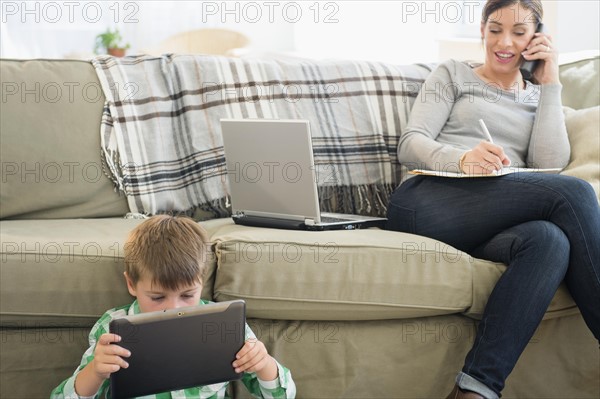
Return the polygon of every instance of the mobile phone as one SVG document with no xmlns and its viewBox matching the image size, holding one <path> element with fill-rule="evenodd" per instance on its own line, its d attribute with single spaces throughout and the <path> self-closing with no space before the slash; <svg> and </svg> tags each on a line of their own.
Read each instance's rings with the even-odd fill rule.
<svg viewBox="0 0 600 399">
<path fill-rule="evenodd" d="M 531 60 L 529 61 L 524 61 L 520 68 L 521 73 L 524 79 L 529 81 L 533 78 L 533 74 L 536 68 L 539 64 L 539 60 Z M 544 25 L 540 21 L 537 25 L 535 32 L 544 32 Z"/>
</svg>

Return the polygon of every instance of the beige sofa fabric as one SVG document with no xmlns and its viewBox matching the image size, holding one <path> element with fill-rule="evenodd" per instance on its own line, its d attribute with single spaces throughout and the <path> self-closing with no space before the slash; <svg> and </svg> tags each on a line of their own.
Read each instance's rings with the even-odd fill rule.
<svg viewBox="0 0 600 399">
<path fill-rule="evenodd" d="M 137 219 L 104 218 L 106 219 L 39 220 L 3 221 L 0 231 L 2 266 L 0 270 L 0 313 L 2 326 L 13 328 L 71 326 L 91 326 L 106 309 L 132 302 L 133 298 L 128 293 L 123 275 L 124 268 L 123 257 L 124 242 L 129 232 L 143 220 Z M 204 287 L 203 298 L 211 299 L 215 268 L 214 259 L 209 261 L 209 270 Z"/>
<path fill-rule="evenodd" d="M 100 159 L 100 122 L 104 99 L 97 77 L 90 63 L 82 61 L 44 60 L 19 61 L 15 60 L 0 60 L 2 95 L 2 116 L 0 120 L 0 151 L 2 162 L 2 189 L 0 193 L 0 218 L 24 218 L 33 219 L 123 216 L 128 210 L 125 198 L 113 191 L 112 182 L 105 176 Z"/>
<path fill-rule="evenodd" d="M 564 64 L 560 66 L 560 79 L 563 86 L 562 97 L 562 101 L 564 105 L 577 109 L 581 109 L 596 106 L 600 103 L 600 59 L 596 56 Z"/>
<path fill-rule="evenodd" d="M 248 317 L 302 320 L 356 320 L 397 319 L 459 313 L 476 318 L 481 316 L 489 295 L 505 267 L 501 264 L 476 259 L 441 242 L 418 236 L 375 229 L 350 231 L 306 232 L 237 226 L 229 219 L 220 219 L 202 223 L 212 231 L 211 239 L 215 244 L 218 267 L 213 295 L 217 301 L 244 299 L 248 302 Z M 567 290 L 563 287 L 556 295 L 545 317 L 549 318 L 579 313 Z"/>
<path fill-rule="evenodd" d="M 589 108 L 577 110 L 569 108 L 565 108 L 565 116 L 568 134 L 571 147 L 571 161 L 562 173 L 568 175 L 578 177 L 587 181 L 592 185 L 600 201 L 600 106 L 596 106 Z"/>
<path fill-rule="evenodd" d="M 50 326 L 79 324 L 89 326 L 106 310 L 107 296 L 114 303 L 126 303 L 132 300 L 128 294 L 123 279 L 122 244 L 127 234 L 140 220 L 101 219 L 92 220 L 3 221 L 1 234 L 3 263 L 1 268 L 0 293 L 0 306 L 3 325 L 11 327 L 13 323 L 38 323 Z M 32 293 L 26 296 L 20 295 L 24 291 Z M 64 295 L 65 288 L 69 290 L 69 295 Z"/>
<path fill-rule="evenodd" d="M 472 345 L 476 326 L 475 321 L 456 315 L 390 320 L 356 321 L 315 321 L 249 320 L 249 324 L 268 347 L 271 354 L 292 370 L 295 380 L 305 382 L 298 386 L 298 399 L 368 398 L 387 399 L 429 399 L 444 398 L 451 390 L 457 371 L 462 368 L 465 355 Z M 573 353 L 588 353 L 597 343 L 579 315 L 543 321 L 523 353 L 503 393 L 503 399 L 535 399 L 598 398 L 600 394 L 598 383 L 600 358 L 597 351 L 591 356 L 577 357 Z M 237 384 L 236 398 L 250 398 L 244 388 Z"/>
<path fill-rule="evenodd" d="M 80 328 L 70 324 L 61 324 L 57 326 L 46 326 L 34 328 L 30 326 L 3 329 L 0 357 L 0 398 L 7 399 L 48 399 L 50 392 L 60 381 L 64 377 L 71 375 L 81 360 L 82 355 L 88 347 L 89 326 Z"/>
</svg>

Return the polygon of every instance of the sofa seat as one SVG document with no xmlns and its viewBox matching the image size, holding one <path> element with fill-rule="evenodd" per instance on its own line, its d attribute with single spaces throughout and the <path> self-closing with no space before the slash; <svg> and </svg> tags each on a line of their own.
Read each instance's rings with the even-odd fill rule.
<svg viewBox="0 0 600 399">
<path fill-rule="evenodd" d="M 214 298 L 219 301 L 246 299 L 249 317 L 289 320 L 370 320 L 401 319 L 459 313 L 476 318 L 481 316 L 490 292 L 505 269 L 504 265 L 474 258 L 444 243 L 423 237 L 373 228 L 368 230 L 311 232 L 237 226 L 228 218 L 202 222 L 214 243 L 218 267 L 214 285 Z M 579 313 L 566 287 L 561 286 L 546 314 L 546 319 Z"/>
<path fill-rule="evenodd" d="M 95 219 L 15 220 L 0 222 L 0 235 L 2 263 L 0 270 L 0 322 L 3 327 L 13 328 L 44 327 L 90 327 L 106 309 L 131 302 L 133 298 L 128 293 L 123 276 L 123 252 L 124 242 L 129 232 L 143 220 L 118 218 Z M 203 298 L 211 298 L 214 262 L 209 261 L 210 268 L 203 293 Z"/>
<path fill-rule="evenodd" d="M 218 300 L 246 299 L 248 317 L 287 320 L 370 320 L 401 319 L 459 313 L 478 319 L 495 283 L 506 267 L 501 264 L 476 259 L 441 242 L 417 236 L 375 229 L 348 231 L 306 232 L 236 226 L 230 218 L 201 222 L 214 246 L 209 261 L 210 268 L 204 285 L 203 298 Z M 90 327 L 106 309 L 131 301 L 122 277 L 124 239 L 141 219 L 104 218 L 100 219 L 7 220 L 0 222 L 1 253 L 3 266 L 0 270 L 0 322 L 3 327 L 26 328 L 32 323 L 37 327 Z M 550 318 L 579 313 L 566 288 L 561 286 L 544 318 Z M 10 281 L 21 281 L 17 286 Z"/>
</svg>

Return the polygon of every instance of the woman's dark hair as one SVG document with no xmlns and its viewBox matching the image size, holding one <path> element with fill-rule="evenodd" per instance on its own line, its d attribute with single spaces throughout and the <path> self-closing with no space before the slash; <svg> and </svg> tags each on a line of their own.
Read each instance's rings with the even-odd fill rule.
<svg viewBox="0 0 600 399">
<path fill-rule="evenodd" d="M 535 25 L 536 24 L 542 21 L 543 13 L 543 9 L 542 5 L 541 0 L 488 0 L 485 5 L 482 12 L 482 23 L 486 23 L 489 17 L 498 10 L 511 5 L 518 4 L 531 12 L 531 16 L 536 20 L 533 21 Z"/>
</svg>

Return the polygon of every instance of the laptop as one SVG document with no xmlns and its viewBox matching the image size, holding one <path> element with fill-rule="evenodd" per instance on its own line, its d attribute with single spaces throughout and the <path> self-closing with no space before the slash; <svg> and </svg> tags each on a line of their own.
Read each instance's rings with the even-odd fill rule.
<svg viewBox="0 0 600 399">
<path fill-rule="evenodd" d="M 110 324 L 110 332 L 120 335 L 122 339 L 119 345 L 131 351 L 131 356 L 126 359 L 130 366 L 111 374 L 110 381 L 111 396 L 116 399 L 135 397 L 240 379 L 243 374 L 235 372 L 232 365 L 236 354 L 243 346 L 245 339 L 245 302 L 241 300 L 230 301 L 133 315 L 113 320 Z"/>
<path fill-rule="evenodd" d="M 317 184 L 317 176 L 322 180 L 331 177 L 331 168 L 323 174 L 324 168 L 314 164 L 309 120 L 221 119 L 221 124 L 232 206 L 232 216 L 235 223 L 248 226 L 306 230 L 318 230 L 353 229 L 384 226 L 387 219 L 367 216 L 320 212 Z"/>
</svg>

